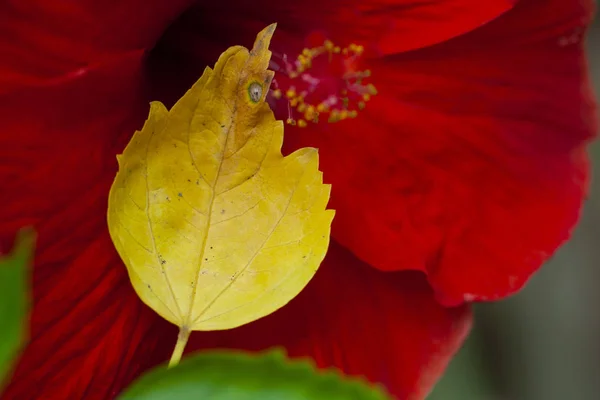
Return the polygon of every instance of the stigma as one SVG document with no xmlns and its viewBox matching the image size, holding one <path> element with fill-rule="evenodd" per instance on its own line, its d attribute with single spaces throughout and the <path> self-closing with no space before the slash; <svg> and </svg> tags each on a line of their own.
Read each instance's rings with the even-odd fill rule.
<svg viewBox="0 0 600 400">
<path fill-rule="evenodd" d="M 274 53 L 269 67 L 277 73 L 267 98 L 275 110 L 283 106 L 287 109 L 286 123 L 303 128 L 312 123 L 326 122 L 333 123 L 357 117 L 377 91 L 374 85 L 368 82 L 371 75 L 370 69 L 361 69 L 364 47 L 353 43 L 345 47 L 338 46 L 329 40 L 324 40 L 322 45 L 310 48 L 304 48 L 295 60 L 289 60 L 287 56 Z"/>
</svg>

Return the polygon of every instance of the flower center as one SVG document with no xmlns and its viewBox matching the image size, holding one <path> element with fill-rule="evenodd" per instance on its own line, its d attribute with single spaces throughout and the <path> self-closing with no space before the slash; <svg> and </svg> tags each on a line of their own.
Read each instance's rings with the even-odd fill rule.
<svg viewBox="0 0 600 400">
<path fill-rule="evenodd" d="M 324 40 L 322 45 L 310 48 L 304 48 L 294 61 L 288 60 L 287 55 L 273 54 L 270 66 L 276 73 L 268 98 L 273 110 L 284 104 L 288 112 L 287 124 L 306 127 L 309 122 L 314 123 L 325 120 L 331 123 L 355 117 L 364 109 L 371 97 L 377 94 L 376 86 L 367 82 L 372 74 L 368 69 L 360 70 L 364 47 L 353 43 L 346 47 L 337 46 L 331 40 Z"/>
</svg>

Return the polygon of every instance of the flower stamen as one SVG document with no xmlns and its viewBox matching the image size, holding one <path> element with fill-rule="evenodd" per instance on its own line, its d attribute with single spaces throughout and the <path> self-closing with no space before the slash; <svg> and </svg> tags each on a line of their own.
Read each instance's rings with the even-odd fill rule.
<svg viewBox="0 0 600 400">
<path fill-rule="evenodd" d="M 287 101 L 288 115 L 286 123 L 300 127 L 307 127 L 309 123 L 317 123 L 322 120 L 332 123 L 348 119 L 356 118 L 359 113 L 377 92 L 373 84 L 365 82 L 372 76 L 369 69 L 362 70 L 358 69 L 361 57 L 364 52 L 364 47 L 353 43 L 346 47 L 337 46 L 331 40 L 325 40 L 322 45 L 310 48 L 304 48 L 292 63 L 286 55 L 273 54 L 277 61 L 272 61 L 271 68 L 278 73 L 277 80 L 273 80 L 273 88 L 270 92 L 271 99 L 276 102 Z M 301 116 L 296 120 L 293 116 L 294 111 Z"/>
</svg>

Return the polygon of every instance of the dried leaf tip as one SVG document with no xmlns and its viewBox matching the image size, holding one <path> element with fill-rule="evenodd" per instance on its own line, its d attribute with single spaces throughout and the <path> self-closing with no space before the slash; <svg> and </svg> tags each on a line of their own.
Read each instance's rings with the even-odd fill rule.
<svg viewBox="0 0 600 400">
<path fill-rule="evenodd" d="M 257 36 L 252 49 L 249 51 L 250 57 L 248 63 L 247 70 L 254 71 L 265 71 L 269 69 L 269 64 L 272 54 L 269 49 L 270 43 L 276 28 L 277 24 L 273 23 L 261 31 Z M 269 74 L 271 79 L 273 74 Z M 268 83 L 270 87 L 270 78 Z"/>
<path fill-rule="evenodd" d="M 268 53 L 269 59 L 270 57 L 269 45 L 277 26 L 276 22 L 268 26 L 261 31 L 256 37 L 255 42 L 251 51 L 249 52 L 254 56 Z"/>
</svg>

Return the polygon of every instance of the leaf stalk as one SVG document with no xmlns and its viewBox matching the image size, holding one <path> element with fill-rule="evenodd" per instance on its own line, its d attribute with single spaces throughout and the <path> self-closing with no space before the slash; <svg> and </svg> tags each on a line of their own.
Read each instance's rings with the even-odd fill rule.
<svg viewBox="0 0 600 400">
<path fill-rule="evenodd" d="M 179 364 L 185 348 L 189 339 L 191 332 L 186 326 L 180 327 L 180 328 L 176 344 L 174 349 L 170 360 L 167 368 L 171 368 Z"/>
</svg>

